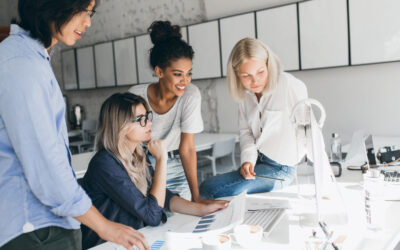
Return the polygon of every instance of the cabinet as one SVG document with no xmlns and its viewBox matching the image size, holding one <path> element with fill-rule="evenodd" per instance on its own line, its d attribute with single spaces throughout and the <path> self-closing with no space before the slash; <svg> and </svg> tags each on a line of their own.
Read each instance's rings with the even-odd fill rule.
<svg viewBox="0 0 400 250">
<path fill-rule="evenodd" d="M 117 85 L 121 86 L 124 85 L 130 85 L 138 83 L 137 74 L 136 50 L 135 43 L 135 38 L 129 38 L 127 39 L 123 39 L 114 41 L 114 50 L 116 70 L 116 75 Z"/>
<path fill-rule="evenodd" d="M 93 46 L 88 47 L 80 48 L 76 50 L 77 58 L 77 65 L 79 89 L 86 89 L 95 88 L 96 86 L 95 69 L 94 65 Z"/>
<path fill-rule="evenodd" d="M 346 0 L 319 0 L 317 1 L 310 1 L 299 4 L 300 35 L 301 61 L 301 68 L 305 69 L 322 68 L 349 65 L 348 35 L 347 12 L 347 5 Z"/>
<path fill-rule="evenodd" d="M 219 32 L 218 25 L 218 21 L 213 21 L 190 26 L 189 26 L 188 30 L 189 38 L 189 43 L 193 48 L 195 52 L 193 63 L 193 79 L 214 78 L 221 77 L 221 70 L 220 47 Z M 205 34 L 207 34 L 207 39 L 204 39 Z"/>
<path fill-rule="evenodd" d="M 97 81 L 97 87 L 108 87 L 116 85 L 115 78 L 114 56 L 113 49 L 113 42 L 107 42 L 105 43 L 97 44 L 94 46 L 95 58 L 96 77 Z"/>
<path fill-rule="evenodd" d="M 70 49 L 61 52 L 62 64 L 62 74 L 64 86 L 65 91 L 66 90 L 74 90 L 78 89 L 78 81 L 76 73 L 76 50 L 74 49 Z"/>
<path fill-rule="evenodd" d="M 270 47 L 280 59 L 283 65 L 285 71 L 294 70 L 299 70 L 299 52 L 298 29 L 297 6 L 295 3 L 290 5 L 264 10 L 256 13 L 257 21 L 257 34 L 258 38 Z"/>
<path fill-rule="evenodd" d="M 400 21 L 399 17 L 400 1 L 396 0 L 349 0 L 350 30 L 351 52 L 351 60 L 352 64 L 363 64 L 381 62 L 395 61 L 400 60 Z"/>
<path fill-rule="evenodd" d="M 244 38 L 249 37 L 255 38 L 255 20 L 254 13 L 252 12 L 246 14 L 224 18 L 223 17 L 220 21 L 221 49 L 221 53 L 222 67 L 223 76 L 226 76 L 226 70 L 227 64 L 231 51 L 236 43 L 240 40 Z M 204 36 L 204 39 L 207 39 L 207 36 Z"/>
</svg>

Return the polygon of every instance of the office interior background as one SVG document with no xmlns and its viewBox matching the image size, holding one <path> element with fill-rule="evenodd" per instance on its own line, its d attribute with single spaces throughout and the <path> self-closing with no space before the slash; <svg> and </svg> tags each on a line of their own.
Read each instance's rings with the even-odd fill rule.
<svg viewBox="0 0 400 250">
<path fill-rule="evenodd" d="M 392 136 L 400 134 L 399 129 L 400 117 L 397 113 L 397 109 L 400 105 L 399 97 L 400 93 L 400 61 L 383 63 L 374 63 L 366 65 L 337 67 L 290 72 L 295 76 L 300 79 L 306 84 L 310 97 L 319 100 L 326 109 L 327 119 L 323 130 L 326 143 L 332 132 L 336 132 L 340 134 L 344 143 L 350 142 L 352 133 L 360 128 L 364 128 L 374 135 Z M 80 47 L 145 33 L 148 26 L 155 20 L 170 20 L 172 24 L 184 26 L 224 17 L 262 9 L 285 4 L 300 2 L 291 0 L 179 0 L 101 0 L 91 26 L 83 37 L 74 47 Z M 237 109 L 228 92 L 225 78 L 214 79 L 195 80 L 191 82 L 200 88 L 202 95 L 202 113 L 206 132 L 238 132 L 237 119 Z M 68 101 L 68 111 L 75 103 L 84 106 L 85 119 L 97 119 L 101 104 L 111 93 L 128 91 L 129 86 L 84 90 L 64 90 L 62 75 L 61 51 L 67 48 L 61 44 L 57 44 L 52 59 L 53 68 L 62 90 Z M 0 26 L 9 26 L 11 18 L 17 16 L 17 0 L 0 0 Z M 393 33 L 393 39 L 400 44 L 400 31 Z M 364 53 L 370 53 L 367 48 Z M 196 71 L 196 65 L 192 66 Z"/>
</svg>

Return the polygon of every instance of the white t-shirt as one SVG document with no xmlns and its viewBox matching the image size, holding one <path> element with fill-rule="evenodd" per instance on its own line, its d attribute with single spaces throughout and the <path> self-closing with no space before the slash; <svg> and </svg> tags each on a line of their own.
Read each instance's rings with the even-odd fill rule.
<svg viewBox="0 0 400 250">
<path fill-rule="evenodd" d="M 153 119 L 151 128 L 152 130 L 152 139 L 164 139 L 166 143 L 168 152 L 179 148 L 181 133 L 199 133 L 203 131 L 203 122 L 201 114 L 201 95 L 199 89 L 193 84 L 189 84 L 184 93 L 180 98 L 179 96 L 172 108 L 164 114 L 158 114 L 153 111 Z M 133 93 L 142 97 L 149 103 L 147 93 L 147 89 L 150 84 L 144 84 L 140 85 L 136 85 L 130 88 L 129 92 Z"/>
<path fill-rule="evenodd" d="M 306 149 L 299 144 L 296 138 L 296 127 L 290 120 L 290 115 L 295 104 L 299 101 L 307 98 L 307 90 L 305 85 L 302 81 L 287 73 L 282 73 L 277 86 L 273 92 L 263 95 L 258 103 L 255 94 L 249 91 L 245 91 L 245 99 L 239 103 L 239 122 L 240 136 L 241 158 L 241 165 L 245 162 L 251 162 L 254 167 L 257 159 L 257 150 L 276 162 L 284 165 L 293 166 L 299 162 L 305 153 Z"/>
</svg>

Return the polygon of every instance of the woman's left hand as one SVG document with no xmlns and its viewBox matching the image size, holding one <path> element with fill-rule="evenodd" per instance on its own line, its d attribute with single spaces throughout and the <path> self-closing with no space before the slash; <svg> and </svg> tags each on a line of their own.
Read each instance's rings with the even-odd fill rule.
<svg viewBox="0 0 400 250">
<path fill-rule="evenodd" d="M 229 201 L 218 200 L 214 200 L 214 202 L 207 204 L 201 203 L 197 203 L 199 206 L 199 212 L 201 212 L 197 215 L 202 216 L 203 216 L 216 212 L 216 211 L 224 209 L 228 207 L 229 203 Z"/>
<path fill-rule="evenodd" d="M 229 201 L 223 200 L 207 199 L 203 199 L 199 197 L 197 200 L 191 200 L 198 203 L 208 204 L 219 203 L 224 203 L 228 202 L 229 204 Z"/>
</svg>

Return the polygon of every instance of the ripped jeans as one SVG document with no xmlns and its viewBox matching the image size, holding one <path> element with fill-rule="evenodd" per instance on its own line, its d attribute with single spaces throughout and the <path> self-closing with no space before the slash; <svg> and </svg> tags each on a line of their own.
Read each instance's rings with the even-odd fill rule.
<svg viewBox="0 0 400 250">
<path fill-rule="evenodd" d="M 269 192 L 273 190 L 280 189 L 291 184 L 294 178 L 296 172 L 294 167 L 282 165 L 272 160 L 263 154 L 259 152 L 258 158 L 254 170 L 256 177 L 255 179 L 247 180 L 240 174 L 239 170 L 215 176 L 204 181 L 200 186 L 200 194 L 202 198 L 209 199 L 213 199 L 222 197 L 238 195 L 246 189 L 248 194 L 255 193 Z M 263 178 L 257 178 L 257 176 L 266 176 L 275 178 L 284 179 L 283 181 Z"/>
</svg>

